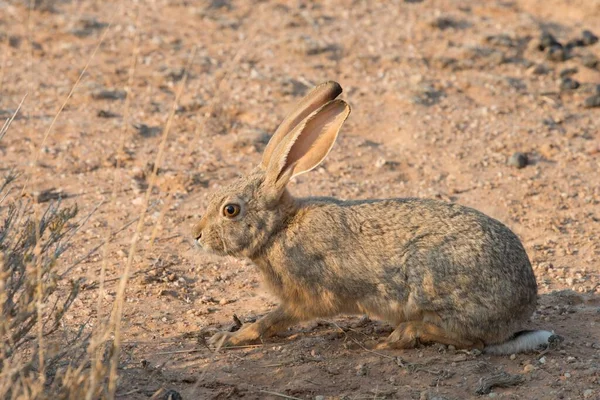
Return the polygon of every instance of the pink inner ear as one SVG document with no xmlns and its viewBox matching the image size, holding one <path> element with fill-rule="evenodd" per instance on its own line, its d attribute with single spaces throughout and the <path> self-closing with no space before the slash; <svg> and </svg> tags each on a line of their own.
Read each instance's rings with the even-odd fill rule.
<svg viewBox="0 0 600 400">
<path fill-rule="evenodd" d="M 339 102 L 331 102 L 325 106 L 312 118 L 307 122 L 287 155 L 284 170 L 296 163 L 293 176 L 305 172 L 313 168 L 323 160 L 333 145 L 340 127 L 347 115 L 344 111 L 348 108 L 345 103 Z"/>
</svg>

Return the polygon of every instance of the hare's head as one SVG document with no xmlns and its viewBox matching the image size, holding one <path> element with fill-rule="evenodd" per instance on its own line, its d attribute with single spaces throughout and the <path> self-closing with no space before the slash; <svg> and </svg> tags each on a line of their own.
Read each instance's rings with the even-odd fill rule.
<svg viewBox="0 0 600 400">
<path fill-rule="evenodd" d="M 194 228 L 195 239 L 204 249 L 223 255 L 253 257 L 275 233 L 281 230 L 295 209 L 293 200 L 285 189 L 290 179 L 314 168 L 323 160 L 332 148 L 340 128 L 350 113 L 350 107 L 343 101 L 335 98 L 343 91 L 336 82 L 327 82 L 316 87 L 302 99 L 291 114 L 286 117 L 272 137 L 265 149 L 261 164 L 250 173 L 213 193 L 205 214 Z"/>
</svg>

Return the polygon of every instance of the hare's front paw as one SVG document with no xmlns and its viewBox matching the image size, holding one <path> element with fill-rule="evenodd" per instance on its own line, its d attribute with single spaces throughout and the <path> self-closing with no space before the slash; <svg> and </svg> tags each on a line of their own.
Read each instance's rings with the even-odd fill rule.
<svg viewBox="0 0 600 400">
<path fill-rule="evenodd" d="M 209 346 L 218 350 L 224 347 L 230 347 L 243 345 L 251 343 L 255 341 L 259 338 L 259 335 L 254 332 L 254 329 L 248 328 L 253 325 L 249 325 L 249 327 L 245 327 L 235 332 L 230 332 L 224 331 L 218 332 L 209 339 L 208 342 Z"/>
<path fill-rule="evenodd" d="M 231 332 L 221 331 L 213 335 L 208 341 L 209 346 L 217 350 L 223 347 L 228 347 L 234 345 L 232 340 L 234 336 L 235 332 Z"/>
</svg>

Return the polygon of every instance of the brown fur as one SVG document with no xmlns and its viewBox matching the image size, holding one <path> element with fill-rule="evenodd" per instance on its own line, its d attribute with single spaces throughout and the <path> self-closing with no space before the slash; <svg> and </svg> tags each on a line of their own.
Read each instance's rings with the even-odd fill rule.
<svg viewBox="0 0 600 400">
<path fill-rule="evenodd" d="M 528 257 L 519 239 L 503 224 L 471 208 L 439 201 L 412 198 L 379 200 L 345 201 L 329 198 L 294 199 L 285 188 L 290 178 L 313 168 L 326 156 L 349 110 L 343 101 L 331 99 L 340 93 L 332 89 L 324 99 L 322 86 L 317 100 L 325 103 L 318 109 L 310 102 L 313 111 L 286 135 L 280 132 L 276 149 L 271 149 L 272 156 L 244 177 L 215 193 L 204 216 L 195 228 L 195 234 L 203 248 L 222 254 L 249 258 L 257 265 L 270 289 L 282 301 L 279 307 L 254 324 L 245 324 L 239 332 L 218 334 L 210 341 L 216 346 L 247 343 L 280 331 L 300 321 L 343 314 L 365 313 L 388 321 L 398 327 L 388 338 L 387 347 L 404 348 L 414 346 L 416 341 L 452 344 L 458 347 L 480 347 L 505 341 L 531 316 L 536 307 L 537 285 Z M 223 206 L 233 202 L 240 205 L 242 212 L 233 219 L 222 216 Z"/>
</svg>

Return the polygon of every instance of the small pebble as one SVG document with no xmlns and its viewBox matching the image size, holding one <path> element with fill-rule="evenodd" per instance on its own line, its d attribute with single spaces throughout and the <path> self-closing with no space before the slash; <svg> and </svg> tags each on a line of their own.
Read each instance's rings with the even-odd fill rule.
<svg viewBox="0 0 600 400">
<path fill-rule="evenodd" d="M 581 47 L 585 45 L 583 40 L 581 39 L 571 39 L 573 40 L 569 40 L 565 45 L 566 48 L 571 49 L 575 47 Z"/>
<path fill-rule="evenodd" d="M 539 50 L 542 51 L 553 46 L 561 46 L 559 42 L 556 40 L 554 36 L 547 32 L 543 32 L 541 35 L 540 40 L 538 47 Z"/>
<path fill-rule="evenodd" d="M 511 166 L 515 167 L 519 169 L 524 168 L 528 163 L 528 158 L 526 154 L 520 152 L 516 152 L 509 158 L 508 163 L 508 165 Z"/>
<path fill-rule="evenodd" d="M 183 400 L 183 397 L 176 391 L 172 389 L 170 389 L 165 392 L 161 398 L 163 400 Z"/>
<path fill-rule="evenodd" d="M 529 373 L 535 370 L 535 368 L 532 364 L 529 364 L 525 365 L 525 366 L 523 370 L 525 373 Z"/>
<path fill-rule="evenodd" d="M 592 45 L 598 42 L 598 38 L 595 34 L 588 30 L 584 30 L 582 33 L 582 40 L 583 44 L 587 46 Z"/>
<path fill-rule="evenodd" d="M 363 364 L 359 364 L 356 368 L 356 375 L 359 376 L 363 376 L 367 375 L 367 367 Z"/>
<path fill-rule="evenodd" d="M 600 93 L 599 93 L 589 97 L 584 100 L 584 104 L 583 104 L 585 108 L 593 108 L 600 107 Z"/>
<path fill-rule="evenodd" d="M 565 372 L 564 375 L 565 378 L 570 378 L 571 376 L 572 375 L 568 372 Z"/>
<path fill-rule="evenodd" d="M 315 395 L 315 400 L 325 400 L 325 396 L 321 395 L 317 395 L 316 397 Z"/>
<path fill-rule="evenodd" d="M 545 357 L 541 357 L 539 360 L 540 364 L 544 364 L 546 363 L 546 359 Z"/>
<path fill-rule="evenodd" d="M 529 73 L 536 75 L 542 75 L 546 74 L 550 72 L 550 70 L 546 64 L 536 64 L 536 65 L 531 68 L 530 67 Z"/>
<path fill-rule="evenodd" d="M 588 398 L 592 398 L 593 394 L 594 394 L 592 389 L 586 389 L 583 393 L 583 397 L 587 399 Z"/>
<path fill-rule="evenodd" d="M 561 70 L 559 74 L 561 78 L 564 78 L 569 77 L 577 73 L 578 72 L 578 68 L 574 67 L 572 68 L 566 68 L 562 70 Z"/>
<path fill-rule="evenodd" d="M 515 360 L 516 358 L 516 354 L 511 354 L 509 358 L 511 359 L 509 360 Z"/>
<path fill-rule="evenodd" d="M 567 78 L 563 78 L 560 84 L 560 89 L 563 90 L 574 90 L 580 87 L 580 83 L 577 81 L 569 77 L 565 77 Z"/>
<path fill-rule="evenodd" d="M 546 58 L 551 61 L 555 61 L 558 62 L 566 60 L 566 54 L 565 49 L 561 46 L 551 46 L 546 54 Z"/>
<path fill-rule="evenodd" d="M 587 54 L 583 56 L 582 57 L 581 61 L 584 66 L 588 68 L 593 69 L 597 68 L 599 63 L 598 59 L 595 55 L 591 54 Z"/>
<path fill-rule="evenodd" d="M 452 345 L 448 345 L 448 350 L 451 351 L 455 351 L 456 349 L 456 347 Z"/>
</svg>

